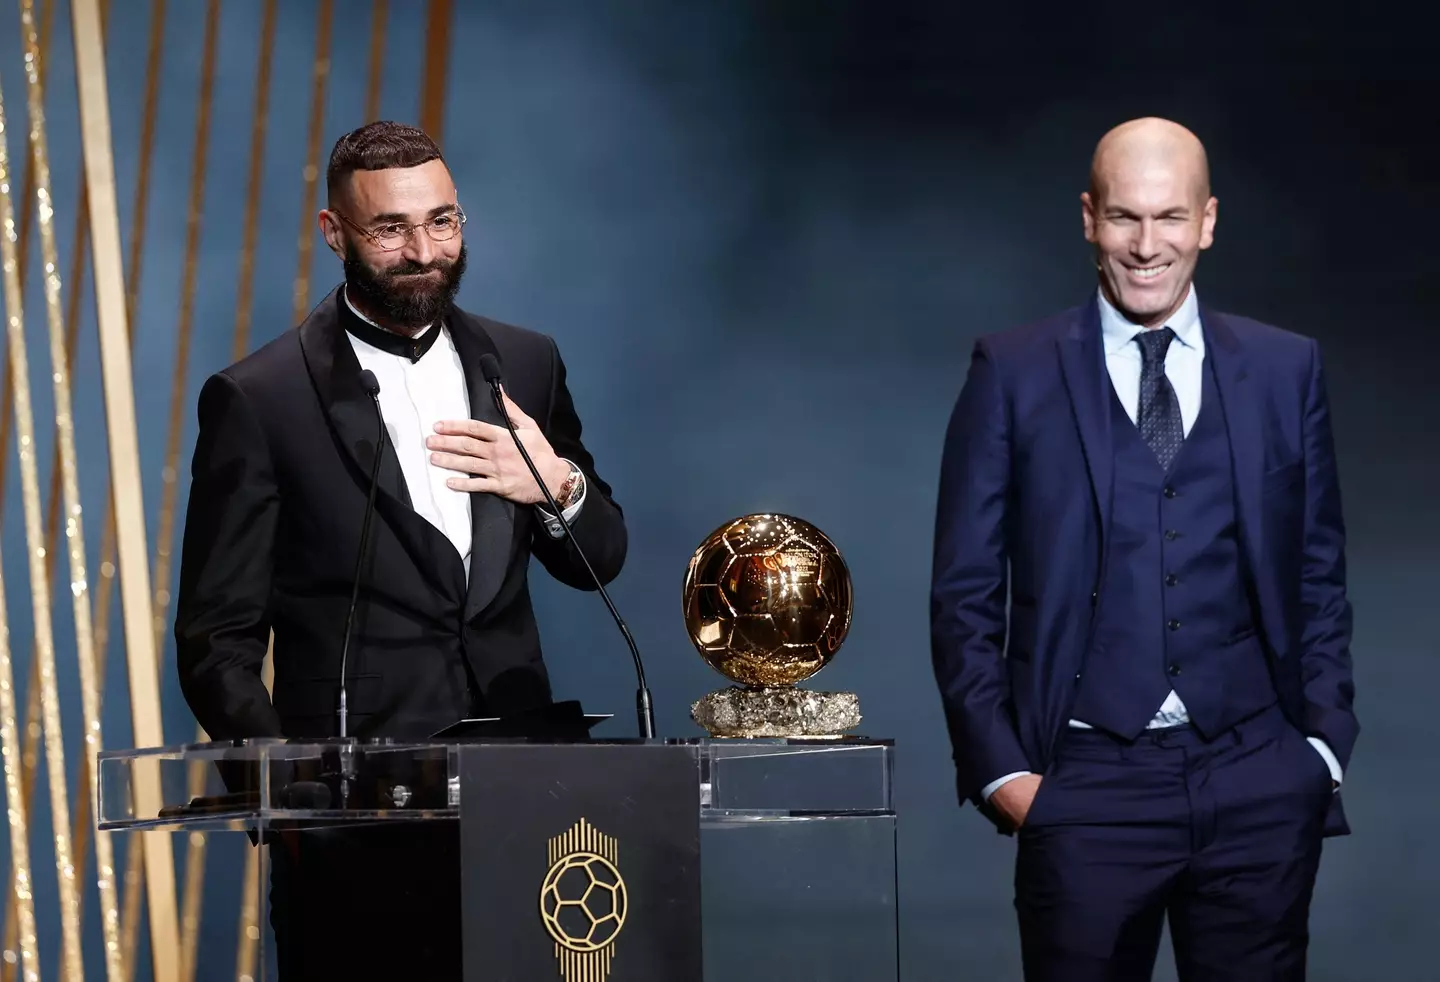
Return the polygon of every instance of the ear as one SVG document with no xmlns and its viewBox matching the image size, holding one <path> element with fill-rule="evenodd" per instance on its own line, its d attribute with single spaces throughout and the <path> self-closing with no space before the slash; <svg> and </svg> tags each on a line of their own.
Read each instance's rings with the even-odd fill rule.
<svg viewBox="0 0 1440 982">
<path fill-rule="evenodd" d="M 1082 193 L 1080 197 L 1082 205 L 1082 220 L 1086 242 L 1092 243 L 1096 242 L 1096 219 L 1094 203 L 1089 191 Z"/>
<path fill-rule="evenodd" d="M 1199 245 L 1202 250 L 1210 248 L 1213 242 L 1218 213 L 1218 200 L 1212 196 L 1208 200 L 1203 211 L 1201 233 Z"/>
<path fill-rule="evenodd" d="M 317 222 L 321 232 L 328 246 L 337 256 L 343 260 L 345 256 L 345 243 L 340 221 L 337 215 L 327 209 L 322 209 L 317 216 Z"/>
</svg>

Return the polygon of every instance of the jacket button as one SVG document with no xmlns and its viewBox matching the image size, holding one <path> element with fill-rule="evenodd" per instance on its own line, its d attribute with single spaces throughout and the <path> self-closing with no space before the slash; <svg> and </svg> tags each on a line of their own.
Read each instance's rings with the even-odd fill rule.
<svg viewBox="0 0 1440 982">
<path fill-rule="evenodd" d="M 1167 541 L 1174 541 L 1178 536 L 1178 532 L 1173 529 L 1165 530 L 1164 536 Z"/>
<path fill-rule="evenodd" d="M 1090 601 L 1093 607 L 1098 601 L 1098 592 L 1092 592 L 1090 595 Z"/>
<path fill-rule="evenodd" d="M 1174 587 L 1178 582 L 1178 577 L 1172 573 L 1167 575 L 1164 582 L 1168 586 Z"/>
<path fill-rule="evenodd" d="M 1181 674 L 1181 669 L 1179 665 L 1173 663 L 1168 666 L 1168 672 L 1172 677 Z"/>
<path fill-rule="evenodd" d="M 1178 630 L 1181 626 L 1180 620 L 1172 619 L 1167 622 L 1167 627 L 1172 631 Z"/>
<path fill-rule="evenodd" d="M 1166 486 L 1163 491 L 1164 496 L 1168 499 L 1172 499 L 1176 497 L 1177 493 L 1173 487 Z"/>
</svg>

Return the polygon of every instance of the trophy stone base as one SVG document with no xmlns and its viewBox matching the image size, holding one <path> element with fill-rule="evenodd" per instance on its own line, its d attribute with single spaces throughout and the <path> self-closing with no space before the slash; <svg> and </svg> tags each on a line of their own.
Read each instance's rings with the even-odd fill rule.
<svg viewBox="0 0 1440 982">
<path fill-rule="evenodd" d="M 838 736 L 861 722 L 857 694 L 849 692 L 823 692 L 790 687 L 749 687 L 732 686 L 706 695 L 692 705 L 691 718 L 713 737 L 754 738 L 821 738 Z"/>
</svg>

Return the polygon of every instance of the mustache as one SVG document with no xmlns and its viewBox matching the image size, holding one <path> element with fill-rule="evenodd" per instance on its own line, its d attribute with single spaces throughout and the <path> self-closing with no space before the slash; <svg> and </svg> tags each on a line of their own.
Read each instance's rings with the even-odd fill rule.
<svg viewBox="0 0 1440 982">
<path fill-rule="evenodd" d="M 434 271 L 446 272 L 454 266 L 453 261 L 435 260 L 429 263 L 422 263 L 411 260 L 406 260 L 397 265 L 386 268 L 381 274 L 381 278 L 390 278 L 409 275 L 414 275 Z"/>
</svg>

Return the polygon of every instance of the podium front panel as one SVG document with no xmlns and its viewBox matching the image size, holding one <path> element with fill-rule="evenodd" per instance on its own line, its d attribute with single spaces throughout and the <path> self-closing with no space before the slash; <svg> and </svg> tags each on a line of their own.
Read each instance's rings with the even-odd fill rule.
<svg viewBox="0 0 1440 982">
<path fill-rule="evenodd" d="M 466 982 L 524 982 L 561 976 L 569 982 L 660 982 L 702 978 L 699 820 L 696 805 L 697 761 L 687 746 L 621 746 L 582 743 L 566 746 L 474 746 L 460 749 L 463 941 Z"/>
<path fill-rule="evenodd" d="M 596 740 L 567 745 L 511 741 L 470 742 L 249 741 L 101 753 L 99 825 L 110 830 L 237 830 L 246 850 L 261 858 L 256 982 L 278 979 L 270 913 L 274 845 L 291 832 L 377 828 L 414 829 L 402 835 L 459 841 L 468 820 L 478 832 L 477 843 L 441 894 L 460 908 L 466 889 L 494 890 L 472 898 L 461 937 L 505 939 L 536 958 L 530 974 L 498 976 L 482 953 L 479 978 L 553 979 L 562 982 L 741 982 L 782 978 L 790 982 L 891 982 L 898 978 L 898 917 L 892 772 L 894 748 L 888 741 L 849 738 L 837 740 Z M 637 891 L 660 897 L 668 888 L 677 899 L 672 937 L 691 967 L 656 975 L 638 956 L 646 937 Z M 619 879 L 626 881 L 627 922 L 612 938 L 589 933 L 614 908 L 580 911 L 567 892 L 580 886 L 616 896 Z M 136 773 L 150 767 L 161 783 L 163 804 L 160 814 L 137 814 L 131 802 Z M 392 879 L 371 870 L 377 883 L 402 899 L 416 894 L 393 854 L 387 857 Z M 419 949 L 430 940 L 423 926 L 398 944 Z M 340 937 L 356 945 L 376 940 L 352 929 Z M 693 913 L 681 917 L 689 897 L 700 912 L 697 943 Z M 545 806 L 568 798 L 584 810 Z M 644 829 L 659 838 L 646 850 Z M 698 848 L 698 872 L 686 867 Z M 362 911 L 347 924 L 366 924 Z"/>
</svg>

